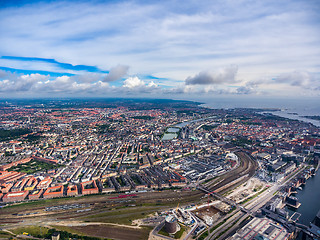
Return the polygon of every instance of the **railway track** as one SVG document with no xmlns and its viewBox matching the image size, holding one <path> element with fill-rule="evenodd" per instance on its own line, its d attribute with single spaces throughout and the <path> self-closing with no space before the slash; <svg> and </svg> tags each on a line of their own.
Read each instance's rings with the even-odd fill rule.
<svg viewBox="0 0 320 240">
<path fill-rule="evenodd" d="M 213 191 L 220 189 L 224 186 L 233 182 L 236 182 L 222 191 L 225 191 L 231 188 L 235 185 L 246 181 L 253 176 L 258 166 L 258 164 L 249 156 L 244 152 L 238 152 L 234 154 L 236 154 L 240 160 L 240 162 L 239 167 L 232 171 L 228 172 L 220 177 L 220 180 L 215 184 L 205 186 L 210 190 Z M 246 175 L 248 176 L 244 178 L 241 181 L 237 182 L 234 180 Z"/>
</svg>

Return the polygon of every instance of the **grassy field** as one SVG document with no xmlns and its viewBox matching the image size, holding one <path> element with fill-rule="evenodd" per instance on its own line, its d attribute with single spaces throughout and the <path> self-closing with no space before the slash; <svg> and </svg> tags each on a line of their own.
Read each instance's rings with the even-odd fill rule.
<svg viewBox="0 0 320 240">
<path fill-rule="evenodd" d="M 180 224 L 179 223 L 180 227 L 180 230 L 179 231 L 175 233 L 174 237 L 176 238 L 174 239 L 180 239 L 183 234 L 187 229 L 184 225 Z"/>
<path fill-rule="evenodd" d="M 45 207 L 50 206 L 56 204 L 70 203 L 71 202 L 70 199 L 76 199 L 73 197 L 67 197 L 63 198 L 49 199 L 44 199 L 35 201 L 31 201 L 27 202 L 14 204 L 9 206 L 7 206 L 1 209 L 0 214 L 3 213 L 14 210 L 28 210 L 28 208 L 37 207 Z"/>
<path fill-rule="evenodd" d="M 38 236 L 42 236 L 48 233 L 49 228 L 37 226 L 26 226 L 22 227 L 11 229 L 12 232 L 18 235 L 25 233 L 27 233 L 31 235 L 36 237 Z"/>
<path fill-rule="evenodd" d="M 82 231 L 76 230 L 71 227 L 58 225 L 54 225 L 50 226 L 60 231 L 64 231 L 69 232 L 73 234 L 83 235 L 84 233 Z"/>
<path fill-rule="evenodd" d="M 0 231 L 0 239 L 3 238 L 8 239 L 12 237 L 13 236 L 9 233 L 5 231 Z"/>
<path fill-rule="evenodd" d="M 164 227 L 157 233 L 164 236 L 170 236 L 169 233 L 164 230 Z"/>
<path fill-rule="evenodd" d="M 89 195 L 74 197 L 52 198 L 54 199 L 43 199 L 21 203 L 19 203 L 4 207 L 4 208 L 0 209 L 0 214 L 3 213 L 14 211 L 31 209 L 35 207 L 39 208 L 42 207 L 47 207 L 55 205 L 68 204 L 74 203 L 76 202 L 78 203 L 94 201 L 97 199 L 113 196 L 114 195 L 99 194 L 95 194 L 97 195 Z"/>
<path fill-rule="evenodd" d="M 100 222 L 111 223 L 124 224 L 131 225 L 132 221 L 136 219 L 139 219 L 147 217 L 147 215 L 153 213 L 158 210 L 159 210 L 164 207 L 158 206 L 141 206 L 139 207 L 138 207 L 114 209 L 100 213 L 81 218 L 81 220 L 83 220 L 87 222 Z"/>
<path fill-rule="evenodd" d="M 203 240 L 210 234 L 208 233 L 210 232 L 206 231 L 198 237 L 198 240 Z"/>
<path fill-rule="evenodd" d="M 114 239 L 131 240 L 143 240 L 148 239 L 149 233 L 150 232 L 152 228 L 146 227 L 145 227 L 138 229 L 134 229 L 130 228 L 122 227 L 108 225 L 104 225 L 100 224 L 102 225 L 93 225 L 81 226 L 65 227 L 61 228 L 60 226 L 56 228 L 59 229 L 80 235 L 93 236 L 100 238 L 106 239 L 110 239 L 110 238 Z"/>
<path fill-rule="evenodd" d="M 12 171 L 23 172 L 28 174 L 32 174 L 39 171 L 46 170 L 54 169 L 59 167 L 63 165 L 55 164 L 53 164 L 40 161 L 34 159 L 27 163 L 19 164 L 8 169 L 8 171 Z"/>
</svg>

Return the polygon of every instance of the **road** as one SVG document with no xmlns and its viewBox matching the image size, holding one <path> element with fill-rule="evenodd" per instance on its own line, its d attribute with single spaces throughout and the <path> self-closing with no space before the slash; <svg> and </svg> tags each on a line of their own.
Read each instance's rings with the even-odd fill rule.
<svg viewBox="0 0 320 240">
<path fill-rule="evenodd" d="M 190 239 L 189 238 L 195 230 L 199 225 L 199 223 L 197 219 L 194 215 L 193 213 L 190 213 L 192 218 L 195 222 L 194 226 L 193 227 L 185 237 L 184 240 Z"/>
<path fill-rule="evenodd" d="M 239 227 L 240 223 L 248 217 L 250 217 L 249 211 L 253 213 L 255 212 L 267 203 L 275 194 L 275 193 L 285 185 L 292 179 L 305 169 L 305 167 L 301 166 L 299 170 L 296 171 L 293 175 L 288 178 L 283 180 L 281 184 L 280 183 L 276 183 L 266 191 L 262 193 L 257 197 L 251 201 L 246 205 L 246 208 L 249 212 L 247 213 L 242 212 L 244 211 L 238 211 L 223 224 L 209 235 L 206 239 L 226 239 L 227 236 L 231 233 L 236 231 Z"/>
</svg>

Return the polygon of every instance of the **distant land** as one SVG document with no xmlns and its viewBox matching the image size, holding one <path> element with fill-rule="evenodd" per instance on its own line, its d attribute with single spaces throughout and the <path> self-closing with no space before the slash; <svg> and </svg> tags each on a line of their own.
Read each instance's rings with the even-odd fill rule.
<svg viewBox="0 0 320 240">
<path fill-rule="evenodd" d="M 8 105 L 11 106 L 13 105 L 22 106 L 30 105 L 33 108 L 41 108 L 46 107 L 55 108 L 53 107 L 60 108 L 85 107 L 88 108 L 116 108 L 120 105 L 124 107 L 128 107 L 130 109 L 140 110 L 159 109 L 164 109 L 169 107 L 176 108 L 195 108 L 202 104 L 201 102 L 189 101 L 183 100 L 161 99 L 135 98 L 79 98 L 71 99 L 64 98 L 60 99 L 8 99 L 0 100 L 0 107 Z"/>
<path fill-rule="evenodd" d="M 320 116 L 303 116 L 304 118 L 313 119 L 311 120 L 316 120 L 320 121 Z"/>
</svg>

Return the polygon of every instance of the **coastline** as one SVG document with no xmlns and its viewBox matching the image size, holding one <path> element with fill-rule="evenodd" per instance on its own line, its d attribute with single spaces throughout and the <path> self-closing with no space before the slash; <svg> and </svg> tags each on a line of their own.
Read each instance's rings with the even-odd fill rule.
<svg viewBox="0 0 320 240">
<path fill-rule="evenodd" d="M 211 109 L 226 109 L 224 110 L 233 109 L 241 109 L 241 108 L 245 109 L 249 109 L 259 111 L 264 110 L 264 112 L 272 114 L 277 116 L 282 117 L 293 120 L 296 120 L 304 122 L 313 124 L 315 126 L 320 127 L 320 119 L 315 119 L 315 117 L 320 117 L 320 109 L 315 111 L 308 114 L 305 111 L 297 109 L 294 110 L 290 108 L 284 107 L 286 108 L 280 108 L 269 106 L 271 107 L 226 107 L 228 106 L 223 107 L 223 106 L 219 107 L 215 107 L 211 106 L 212 105 L 208 103 L 204 103 L 199 105 L 199 107 L 201 107 Z"/>
</svg>

